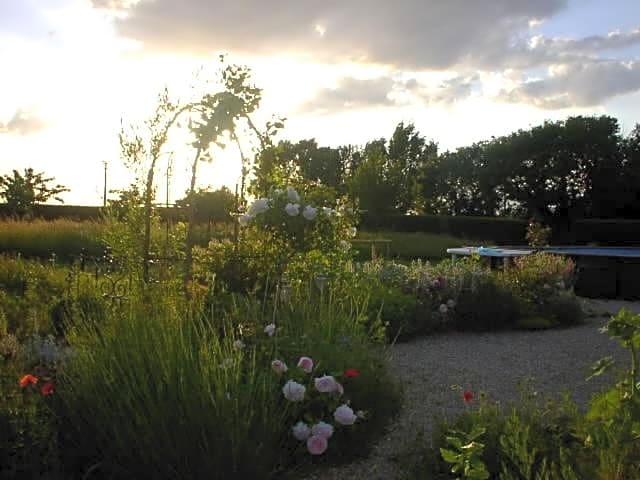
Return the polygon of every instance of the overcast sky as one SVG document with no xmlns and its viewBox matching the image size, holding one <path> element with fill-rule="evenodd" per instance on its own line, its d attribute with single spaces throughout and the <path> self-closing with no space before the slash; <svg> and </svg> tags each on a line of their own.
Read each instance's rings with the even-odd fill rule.
<svg viewBox="0 0 640 480">
<path fill-rule="evenodd" d="M 321 145 L 360 144 L 377 137 L 389 137 L 398 121 L 414 122 L 421 133 L 449 149 L 570 115 L 609 114 L 618 117 L 625 134 L 640 118 L 640 0 L 335 0 L 179 0 L 0 0 L 0 173 L 31 166 L 44 171 L 71 188 L 66 203 L 100 204 L 103 161 L 109 161 L 109 187 L 123 186 L 128 179 L 120 162 L 117 136 L 121 123 L 139 122 L 152 111 L 156 94 L 165 84 L 179 96 L 186 96 L 199 68 L 215 65 L 218 53 L 228 53 L 230 61 L 253 67 L 256 84 L 264 89 L 263 116 L 287 116 L 283 139 L 316 138 Z M 228 151 L 204 169 L 203 185 L 233 185 L 240 176 L 236 156 Z M 172 198 L 186 189 L 184 152 L 176 149 Z"/>
</svg>

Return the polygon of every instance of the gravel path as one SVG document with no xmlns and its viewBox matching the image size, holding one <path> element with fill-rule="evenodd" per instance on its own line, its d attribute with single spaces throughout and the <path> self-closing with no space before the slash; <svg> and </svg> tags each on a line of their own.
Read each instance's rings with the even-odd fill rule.
<svg viewBox="0 0 640 480">
<path fill-rule="evenodd" d="M 464 408 L 459 387 L 476 392 L 483 391 L 493 400 L 508 401 L 518 399 L 518 383 L 525 378 L 532 378 L 535 390 L 541 393 L 559 393 L 571 390 L 573 399 L 580 405 L 585 405 L 591 394 L 612 383 L 612 376 L 605 376 L 585 383 L 590 366 L 605 355 L 612 355 L 626 366 L 627 354 L 618 344 L 599 332 L 598 328 L 605 324 L 609 315 L 624 307 L 640 312 L 640 302 L 584 300 L 583 307 L 589 317 L 583 325 L 567 329 L 540 331 L 519 331 L 481 334 L 451 333 L 421 338 L 411 342 L 397 345 L 390 349 L 390 364 L 404 385 L 405 393 L 403 408 L 386 435 L 376 446 L 368 458 L 353 463 L 314 474 L 308 480 L 336 480 L 341 479 L 392 480 L 400 477 L 391 457 L 421 430 L 430 433 L 434 417 L 453 416 Z"/>
</svg>

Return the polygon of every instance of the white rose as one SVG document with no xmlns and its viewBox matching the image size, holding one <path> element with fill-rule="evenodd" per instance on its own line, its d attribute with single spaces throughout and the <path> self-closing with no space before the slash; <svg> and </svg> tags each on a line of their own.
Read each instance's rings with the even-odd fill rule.
<svg viewBox="0 0 640 480">
<path fill-rule="evenodd" d="M 352 409 L 348 405 L 344 404 L 335 409 L 334 418 L 339 424 L 344 425 L 352 425 L 356 422 L 357 417 Z"/>
<path fill-rule="evenodd" d="M 290 216 L 297 216 L 300 212 L 300 205 L 296 203 L 295 204 L 291 203 L 288 203 L 285 207 L 285 212 Z"/>
<path fill-rule="evenodd" d="M 292 433 L 295 438 L 300 441 L 306 441 L 311 435 L 311 430 L 304 422 L 300 421 L 292 427 Z"/>
<path fill-rule="evenodd" d="M 439 307 L 439 312 L 442 314 L 446 314 L 448 312 L 448 308 L 446 304 L 441 304 Z"/>
<path fill-rule="evenodd" d="M 264 332 L 270 336 L 271 337 L 275 334 L 276 330 L 276 325 L 272 323 L 271 323 L 264 328 Z"/>
<path fill-rule="evenodd" d="M 311 206 L 306 206 L 302 214 L 304 218 L 310 221 L 315 219 L 317 215 L 318 209 Z"/>
<path fill-rule="evenodd" d="M 306 389 L 304 386 L 292 380 L 287 381 L 282 390 L 284 397 L 288 400 L 292 402 L 298 402 L 303 400 L 305 395 Z"/>
<path fill-rule="evenodd" d="M 284 362 L 280 360 L 273 360 L 271 363 L 271 367 L 274 372 L 278 374 L 282 374 L 286 372 L 288 368 Z"/>
<path fill-rule="evenodd" d="M 350 235 L 352 238 L 356 236 L 357 234 L 357 228 L 355 227 L 351 227 L 350 230 Z"/>
<path fill-rule="evenodd" d="M 311 428 L 311 435 L 321 436 L 328 439 L 333 435 L 334 431 L 334 427 L 330 424 L 320 421 Z"/>
<path fill-rule="evenodd" d="M 254 201 L 248 210 L 249 214 L 255 216 L 268 210 L 269 208 L 269 198 L 261 198 Z"/>
<path fill-rule="evenodd" d="M 293 187 L 289 186 L 288 186 L 286 190 L 288 199 L 293 203 L 298 203 L 300 200 L 299 194 L 297 192 Z"/>
<path fill-rule="evenodd" d="M 239 224 L 244 227 L 248 225 L 254 218 L 254 216 L 250 214 L 242 214 L 238 219 Z"/>
<path fill-rule="evenodd" d="M 455 308 L 456 303 L 455 302 L 453 299 L 449 299 L 446 304 L 448 308 L 452 309 Z"/>
<path fill-rule="evenodd" d="M 338 391 L 338 384 L 333 376 L 323 375 L 325 376 L 319 377 L 314 379 L 314 383 L 316 390 L 322 393 L 328 393 Z"/>
</svg>

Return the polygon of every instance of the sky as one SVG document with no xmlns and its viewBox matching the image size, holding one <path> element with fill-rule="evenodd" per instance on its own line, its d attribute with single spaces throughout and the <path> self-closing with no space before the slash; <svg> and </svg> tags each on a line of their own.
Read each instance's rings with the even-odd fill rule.
<svg viewBox="0 0 640 480">
<path fill-rule="evenodd" d="M 68 204 L 102 204 L 104 164 L 108 165 L 108 189 L 124 188 L 133 178 L 120 159 L 118 136 L 122 126 L 139 125 L 152 114 L 158 92 L 166 86 L 175 98 L 184 99 L 204 89 L 205 80 L 215 76 L 218 54 L 225 53 L 230 62 L 250 66 L 255 84 L 263 89 L 263 101 L 257 120 L 264 123 L 274 115 L 288 118 L 279 138 L 294 140 L 314 138 L 322 145 L 363 144 L 372 139 L 390 136 L 399 121 L 413 122 L 422 135 L 437 142 L 443 151 L 572 115 L 611 115 L 619 118 L 622 134 L 628 133 L 640 119 L 640 8 L 639 0 L 337 0 L 4 0 L 0 0 L 0 174 L 33 166 L 71 189 L 63 197 Z M 176 135 L 163 158 L 159 173 L 163 184 L 167 160 L 173 163 L 169 201 L 182 197 L 187 188 L 190 155 L 185 136 Z M 240 176 L 239 157 L 233 148 L 214 152 L 212 164 L 202 165 L 200 186 L 235 186 Z M 158 198 L 166 200 L 163 186 Z"/>
</svg>

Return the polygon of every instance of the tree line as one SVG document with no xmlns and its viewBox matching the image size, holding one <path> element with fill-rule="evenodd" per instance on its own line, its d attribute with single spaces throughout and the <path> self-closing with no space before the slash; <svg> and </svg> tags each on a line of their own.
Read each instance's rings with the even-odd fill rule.
<svg viewBox="0 0 640 480">
<path fill-rule="evenodd" d="M 469 215 L 560 219 L 597 218 L 640 218 L 640 123 L 626 137 L 621 134 L 617 119 L 609 116 L 588 117 L 576 116 L 523 130 L 449 151 L 438 152 L 438 144 L 419 133 L 413 124 L 399 123 L 390 138 L 375 139 L 362 146 L 320 147 L 313 138 L 297 142 L 281 141 L 259 153 L 254 168 L 253 195 L 261 195 L 273 187 L 288 182 L 311 182 L 338 195 L 348 195 L 357 202 L 360 209 L 371 215 L 402 214 Z"/>
</svg>

